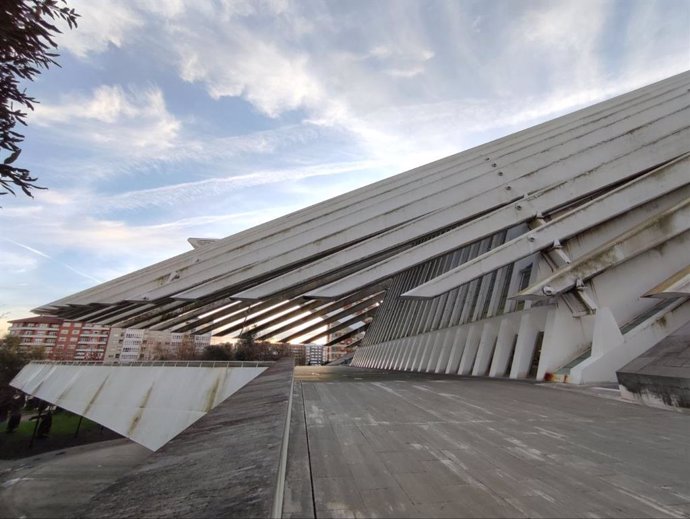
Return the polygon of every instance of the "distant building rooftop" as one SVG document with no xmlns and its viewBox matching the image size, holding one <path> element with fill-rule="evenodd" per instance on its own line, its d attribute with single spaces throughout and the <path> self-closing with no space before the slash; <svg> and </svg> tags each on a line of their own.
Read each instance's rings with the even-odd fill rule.
<svg viewBox="0 0 690 519">
<path fill-rule="evenodd" d="M 11 324 L 33 323 L 42 324 L 61 324 L 65 319 L 49 316 L 36 316 L 34 317 L 30 317 L 8 321 Z"/>
</svg>

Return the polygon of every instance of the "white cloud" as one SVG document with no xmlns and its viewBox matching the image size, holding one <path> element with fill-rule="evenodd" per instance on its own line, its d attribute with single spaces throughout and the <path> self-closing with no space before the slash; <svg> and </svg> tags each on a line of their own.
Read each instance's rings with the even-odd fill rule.
<svg viewBox="0 0 690 519">
<path fill-rule="evenodd" d="M 94 210 L 103 209 L 111 210 L 158 206 L 175 206 L 195 200 L 202 200 L 208 198 L 216 198 L 231 192 L 250 187 L 291 182 L 311 177 L 340 175 L 371 168 L 375 163 L 367 161 L 359 162 L 313 166 L 307 166 L 299 168 L 258 171 L 241 175 L 206 179 L 170 185 L 162 187 L 126 192 L 108 197 L 102 197 L 98 200 Z"/>
<path fill-rule="evenodd" d="M 71 134 L 71 141 L 87 141 L 110 153 L 142 157 L 159 156 L 172 147 L 181 129 L 181 123 L 167 111 L 162 91 L 157 87 L 140 88 L 132 87 L 125 89 L 118 85 L 101 85 L 88 94 L 74 93 L 67 95 L 58 103 L 47 101 L 37 106 L 30 119 L 31 124 L 47 127 L 63 135 L 67 133 Z"/>
<path fill-rule="evenodd" d="M 70 0 L 70 7 L 75 9 L 80 16 L 78 20 L 78 29 L 74 30 L 64 29 L 58 41 L 61 49 L 65 49 L 81 58 L 86 58 L 89 54 L 103 52 L 111 45 L 119 47 L 131 42 L 136 33 L 144 24 L 144 20 L 140 15 L 124 2 L 101 2 L 97 0 Z M 160 3 L 168 4 L 169 0 Z"/>
<path fill-rule="evenodd" d="M 397 68 L 387 69 L 386 73 L 394 77 L 408 78 L 412 78 L 421 74 L 425 71 L 424 67 L 420 65 L 416 65 L 408 68 Z"/>
<path fill-rule="evenodd" d="M 0 211 L 0 225 L 5 231 L 0 243 L 0 266 L 17 269 L 27 266 L 34 267 L 49 263 L 54 263 L 93 281 L 104 277 L 93 273 L 103 269 L 112 270 L 112 266 L 121 263 L 141 266 L 191 248 L 185 239 L 190 236 L 222 237 L 297 209 L 297 206 L 286 203 L 253 210 L 217 210 L 218 204 L 209 204 L 209 208 L 197 215 L 189 215 L 187 201 L 206 198 L 203 189 L 190 193 L 186 186 L 178 186 L 157 193 L 149 190 L 133 191 L 121 197 L 100 196 L 84 187 L 77 190 L 62 192 L 58 204 L 41 199 L 37 203 L 40 210 L 22 214 L 18 221 L 16 211 Z M 167 197 L 177 200 L 178 216 L 173 218 L 170 212 L 162 222 L 142 223 L 129 222 L 122 218 L 104 217 L 99 214 L 101 208 L 111 210 L 124 203 L 128 197 L 134 202 L 126 208 L 136 207 L 140 204 L 162 204 Z M 197 201 L 196 208 L 206 208 Z M 13 221 L 21 225 L 10 225 Z"/>
<path fill-rule="evenodd" d="M 551 51 L 562 49 L 587 50 L 591 44 L 591 41 L 601 34 L 602 23 L 613 4 L 596 0 L 562 0 L 558 2 L 539 2 L 532 8 L 526 11 L 517 28 L 525 42 L 538 44 L 541 48 Z"/>
<path fill-rule="evenodd" d="M 100 280 L 81 271 L 66 263 L 56 260 L 49 255 L 35 248 L 23 243 L 9 239 L 5 239 L 3 240 L 17 247 L 23 249 L 30 252 L 35 255 L 48 260 L 53 261 L 58 264 L 79 275 L 92 281 L 100 282 Z"/>
<path fill-rule="evenodd" d="M 216 27 L 217 41 L 211 44 L 203 36 L 186 27 L 176 27 L 175 37 L 180 43 L 172 45 L 179 55 L 180 76 L 186 81 L 204 83 L 211 97 L 218 99 L 222 97 L 243 97 L 260 111 L 270 117 L 277 117 L 283 112 L 307 106 L 315 106 L 323 97 L 322 87 L 309 71 L 307 55 L 298 53 L 288 55 L 276 45 L 262 40 L 243 27 L 236 25 L 229 27 Z M 228 66 L 227 55 L 233 55 L 232 65 Z"/>
<path fill-rule="evenodd" d="M 631 5 L 628 23 L 621 32 L 621 45 L 635 51 L 621 54 L 620 58 L 626 71 L 631 75 L 637 77 L 652 77 L 656 80 L 690 68 L 690 34 L 687 29 L 690 25 L 690 3 L 683 0 L 668 0 L 664 2 L 639 2 Z M 660 9 L 660 4 L 665 5 L 667 10 Z M 678 39 L 678 33 L 685 35 Z"/>
<path fill-rule="evenodd" d="M 0 270 L 6 274 L 10 274 L 10 275 L 28 272 L 35 270 L 39 266 L 39 261 L 35 256 L 23 254 L 4 249 L 0 255 Z"/>
</svg>

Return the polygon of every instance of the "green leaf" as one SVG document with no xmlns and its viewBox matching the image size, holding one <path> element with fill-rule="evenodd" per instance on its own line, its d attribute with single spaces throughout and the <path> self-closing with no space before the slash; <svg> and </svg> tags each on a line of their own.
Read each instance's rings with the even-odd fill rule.
<svg viewBox="0 0 690 519">
<path fill-rule="evenodd" d="M 15 150 L 9 157 L 4 160 L 4 164 L 8 165 L 14 163 L 21 153 L 21 150 Z"/>
</svg>

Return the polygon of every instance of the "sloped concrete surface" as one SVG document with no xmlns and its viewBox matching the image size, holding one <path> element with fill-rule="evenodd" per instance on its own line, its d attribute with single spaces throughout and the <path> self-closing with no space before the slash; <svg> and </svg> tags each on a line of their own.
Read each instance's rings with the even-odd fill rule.
<svg viewBox="0 0 690 519">
<path fill-rule="evenodd" d="M 659 407 L 664 406 L 679 408 L 690 408 L 690 334 L 669 337 L 629 363 L 617 372 L 617 377 L 623 394 L 628 398 L 638 400 L 646 404 Z M 685 329 L 690 332 L 690 325 Z"/>
<path fill-rule="evenodd" d="M 0 518 L 70 518 L 98 492 L 102 490 L 151 455 L 151 450 L 126 439 L 118 439 L 44 453 L 28 458 L 0 462 Z"/>
<path fill-rule="evenodd" d="M 80 516 L 93 518 L 216 517 L 270 517 L 278 475 L 281 446 L 285 427 L 293 373 L 293 359 L 279 361 L 163 447 L 144 463 L 95 496 L 85 508 Z"/>
<path fill-rule="evenodd" d="M 341 517 L 686 517 L 690 516 L 690 415 L 645 407 L 616 398 L 602 388 L 603 399 L 593 391 L 570 391 L 562 386 L 490 379 L 378 372 L 353 368 L 297 368 L 296 383 L 302 393 L 316 518 Z M 311 507 L 301 513 L 293 508 L 284 517 L 310 517 Z"/>
</svg>

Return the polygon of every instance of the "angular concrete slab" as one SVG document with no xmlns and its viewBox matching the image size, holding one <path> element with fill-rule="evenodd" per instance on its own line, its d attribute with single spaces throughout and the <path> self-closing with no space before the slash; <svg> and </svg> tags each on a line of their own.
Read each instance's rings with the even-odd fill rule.
<svg viewBox="0 0 690 519">
<path fill-rule="evenodd" d="M 11 385 L 29 394 L 92 420 L 154 451 L 159 448 L 256 377 L 266 369 L 266 365 L 232 366 L 228 363 L 198 362 L 191 366 L 174 362 L 143 363 L 134 365 L 102 365 L 31 362 L 12 380 Z"/>
<path fill-rule="evenodd" d="M 292 386 L 293 359 L 286 359 L 277 362 L 150 457 L 140 466 L 94 497 L 81 516 L 94 518 L 213 517 L 270 517 L 274 512 L 274 502 L 278 485 L 281 480 L 280 462 Z"/>
</svg>

